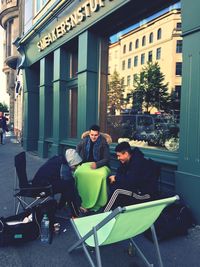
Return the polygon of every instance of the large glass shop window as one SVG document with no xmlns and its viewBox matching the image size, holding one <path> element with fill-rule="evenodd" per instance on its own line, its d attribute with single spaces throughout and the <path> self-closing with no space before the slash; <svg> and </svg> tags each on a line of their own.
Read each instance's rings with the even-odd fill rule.
<svg viewBox="0 0 200 267">
<path fill-rule="evenodd" d="M 132 146 L 141 146 L 159 148 L 172 151 L 177 151 L 179 147 L 179 133 L 181 82 L 182 52 L 180 48 L 177 54 L 177 44 L 181 44 L 181 32 L 177 27 L 177 22 L 181 22 L 181 15 L 180 6 L 176 5 L 162 11 L 162 13 L 156 14 L 145 20 L 124 30 L 120 29 L 118 33 L 110 37 L 108 65 L 109 70 L 107 92 L 107 132 L 112 136 L 113 142 L 120 142 L 126 139 Z M 128 47 L 130 43 L 137 44 L 131 49 L 125 51 L 125 47 Z M 118 64 L 116 65 L 113 59 L 116 54 L 118 55 Z M 152 36 L 147 39 L 144 46 L 144 36 Z"/>
</svg>

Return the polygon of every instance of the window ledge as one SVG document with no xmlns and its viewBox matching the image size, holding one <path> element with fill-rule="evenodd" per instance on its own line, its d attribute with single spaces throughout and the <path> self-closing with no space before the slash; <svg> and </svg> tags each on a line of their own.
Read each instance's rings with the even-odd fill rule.
<svg viewBox="0 0 200 267">
<path fill-rule="evenodd" d="M 151 147 L 137 147 L 144 153 L 145 157 L 150 158 L 156 161 L 157 162 L 171 165 L 176 166 L 178 165 L 178 157 L 179 153 L 177 152 L 173 152 L 159 148 Z M 113 155 L 115 152 L 115 148 L 117 144 L 114 144 L 114 143 L 110 145 L 110 151 Z M 132 148 L 134 148 L 133 146 Z"/>
</svg>

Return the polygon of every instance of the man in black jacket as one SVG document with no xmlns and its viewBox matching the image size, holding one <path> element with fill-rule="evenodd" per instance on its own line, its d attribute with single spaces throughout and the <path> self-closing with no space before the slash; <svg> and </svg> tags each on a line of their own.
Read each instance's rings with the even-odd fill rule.
<svg viewBox="0 0 200 267">
<path fill-rule="evenodd" d="M 54 194 L 61 193 L 61 196 L 58 205 L 58 209 L 62 209 L 67 202 L 71 209 L 73 216 L 79 216 L 79 211 L 81 204 L 81 199 L 79 195 L 75 185 L 75 181 L 72 174 L 73 170 L 82 162 L 82 159 L 74 149 L 67 149 L 65 155 L 66 156 L 55 156 L 51 158 L 39 168 L 34 177 L 32 183 L 35 186 L 39 186 L 52 185 L 53 192 Z"/>
<path fill-rule="evenodd" d="M 91 168 L 94 169 L 100 168 L 100 167 L 109 165 L 110 156 L 108 143 L 104 136 L 100 132 L 100 127 L 97 125 L 92 125 L 89 130 L 89 131 L 84 134 L 86 134 L 81 142 L 77 145 L 76 150 L 79 154 L 83 160 L 83 162 L 91 162 Z"/>
<path fill-rule="evenodd" d="M 107 205 L 105 210 L 113 209 L 118 206 L 124 206 L 139 203 L 150 200 L 154 199 L 157 193 L 157 180 L 159 176 L 160 171 L 158 166 L 154 161 L 145 159 L 143 154 L 137 147 L 132 150 L 128 142 L 122 142 L 116 146 L 115 150 L 117 157 L 120 162 L 120 165 L 117 170 L 116 175 L 111 175 L 109 178 L 110 199 Z"/>
</svg>

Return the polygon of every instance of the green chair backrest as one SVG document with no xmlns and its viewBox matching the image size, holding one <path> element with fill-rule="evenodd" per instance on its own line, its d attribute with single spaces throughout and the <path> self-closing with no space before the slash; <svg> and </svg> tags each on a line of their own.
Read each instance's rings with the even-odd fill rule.
<svg viewBox="0 0 200 267">
<path fill-rule="evenodd" d="M 136 236 L 151 227 L 151 226 L 159 216 L 163 209 L 168 205 L 172 203 L 178 199 L 178 196 L 153 201 L 134 205 L 126 207 L 100 229 L 99 229 L 97 233 L 99 245 L 105 245 L 128 239 L 132 237 Z M 79 232 L 82 237 L 88 232 L 95 226 L 99 224 L 102 220 L 108 216 L 112 212 L 107 212 L 99 214 L 78 219 L 75 220 L 76 227 L 78 228 Z M 85 241 L 90 246 L 94 247 L 94 240 L 93 236 L 92 236 Z"/>
</svg>

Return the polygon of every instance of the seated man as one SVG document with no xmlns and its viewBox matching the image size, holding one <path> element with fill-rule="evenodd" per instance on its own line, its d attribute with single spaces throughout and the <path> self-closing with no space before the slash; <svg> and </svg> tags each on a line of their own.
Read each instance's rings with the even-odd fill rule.
<svg viewBox="0 0 200 267">
<path fill-rule="evenodd" d="M 74 149 L 67 149 L 65 155 L 66 156 L 55 156 L 51 158 L 39 168 L 35 175 L 33 179 L 32 184 L 36 186 L 42 186 L 51 184 L 53 189 L 53 194 L 61 193 L 60 200 L 58 206 L 59 209 L 63 208 L 67 202 L 71 209 L 73 216 L 78 216 L 81 203 L 81 199 L 75 186 L 75 181 L 73 177 L 72 172 L 82 161 L 81 157 L 78 154 Z"/>
<path fill-rule="evenodd" d="M 108 135 L 100 133 L 100 127 L 97 125 L 92 125 L 89 130 L 90 131 L 85 133 L 82 141 L 77 145 L 76 150 L 82 158 L 84 163 L 85 162 L 91 162 L 91 169 L 95 169 L 99 168 L 103 166 L 108 166 L 110 158 L 109 148 L 108 143 L 105 137 L 103 136 L 109 137 Z"/>
<path fill-rule="evenodd" d="M 145 159 L 143 154 L 137 147 L 132 150 L 128 142 L 122 142 L 116 146 L 115 150 L 117 157 L 120 162 L 120 165 L 117 170 L 116 175 L 111 175 L 109 178 L 110 200 L 106 206 L 105 211 L 116 208 L 118 206 L 123 206 L 130 205 L 147 201 L 151 200 L 156 197 L 157 191 L 157 180 L 159 176 L 160 171 L 158 166 L 154 161 Z"/>
</svg>

